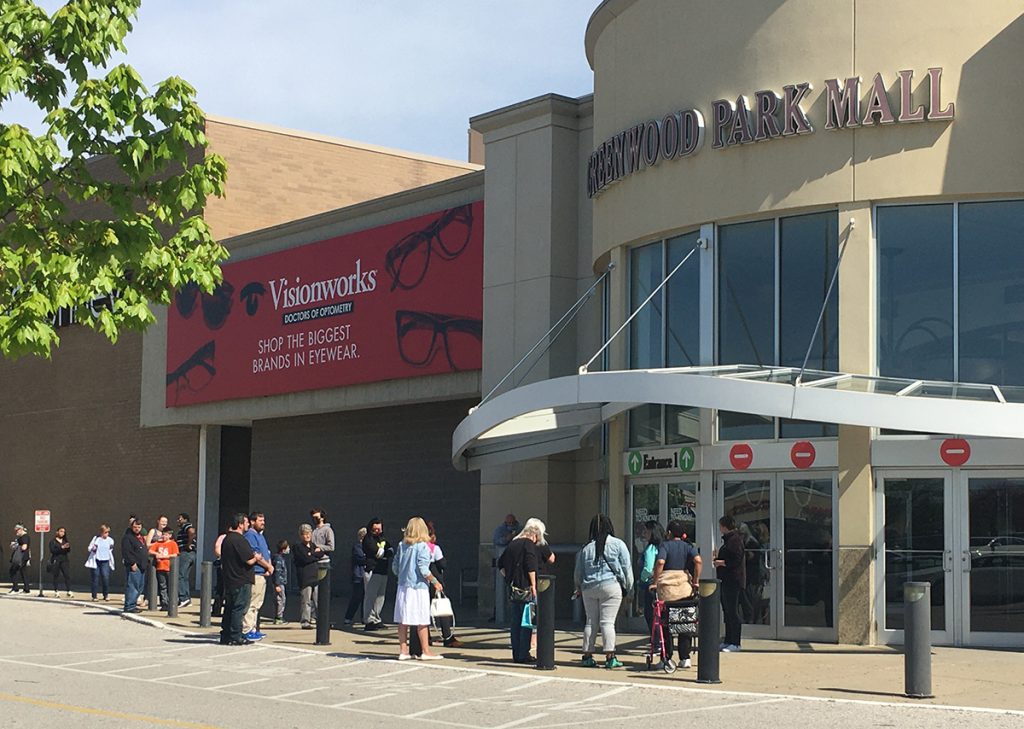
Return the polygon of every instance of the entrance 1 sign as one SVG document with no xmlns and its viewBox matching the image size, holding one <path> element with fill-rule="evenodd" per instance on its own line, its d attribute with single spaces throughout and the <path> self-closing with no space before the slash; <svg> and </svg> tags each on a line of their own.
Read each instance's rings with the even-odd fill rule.
<svg viewBox="0 0 1024 729">
<path fill-rule="evenodd" d="M 35 532 L 40 533 L 50 532 L 50 510 L 35 510 Z"/>
</svg>

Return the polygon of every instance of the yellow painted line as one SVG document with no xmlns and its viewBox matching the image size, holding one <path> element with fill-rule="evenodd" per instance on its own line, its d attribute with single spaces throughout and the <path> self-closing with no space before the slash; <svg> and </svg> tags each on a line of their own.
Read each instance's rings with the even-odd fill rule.
<svg viewBox="0 0 1024 729">
<path fill-rule="evenodd" d="M 164 719 L 150 716 L 85 707 L 8 694 L 0 692 L 0 701 L 20 703 L 56 710 L 125 720 L 135 722 L 145 722 L 164 726 L 183 727 L 190 729 L 220 729 L 212 725 L 169 719 Z"/>
</svg>

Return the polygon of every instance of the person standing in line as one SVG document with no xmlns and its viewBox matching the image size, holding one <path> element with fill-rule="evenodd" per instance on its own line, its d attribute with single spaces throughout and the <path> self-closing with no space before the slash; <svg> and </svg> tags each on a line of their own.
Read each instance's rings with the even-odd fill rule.
<svg viewBox="0 0 1024 729">
<path fill-rule="evenodd" d="M 136 519 L 131 524 L 129 532 L 122 537 L 121 547 L 122 561 L 126 571 L 126 585 L 123 612 L 128 613 L 135 613 L 140 612 L 137 603 L 144 584 L 144 576 L 148 566 L 148 553 L 145 543 L 145 537 L 142 533 L 142 523 Z"/>
<path fill-rule="evenodd" d="M 244 533 L 244 537 L 258 557 L 253 570 L 254 578 L 250 596 L 250 603 L 243 619 L 242 631 L 246 639 L 253 641 L 264 639 L 265 634 L 259 631 L 259 614 L 266 596 L 267 580 L 273 575 L 274 569 L 272 564 L 269 546 L 263 534 L 265 527 L 265 516 L 263 512 L 255 511 L 249 515 L 249 529 Z"/>
<path fill-rule="evenodd" d="M 244 637 L 242 633 L 242 619 L 249 606 L 254 578 L 253 567 L 259 558 L 243 535 L 248 523 L 247 515 L 236 512 L 229 523 L 227 532 L 221 546 L 222 575 L 224 583 L 225 603 L 222 616 L 220 644 L 236 646 L 250 645 L 254 642 Z"/>
<path fill-rule="evenodd" d="M 492 545 L 493 553 L 492 566 L 494 574 L 495 599 L 495 609 L 490 621 L 495 621 L 498 616 L 498 608 L 499 604 L 503 606 L 503 614 L 505 614 L 504 606 L 508 603 L 508 589 L 503 580 L 499 579 L 500 575 L 498 565 L 502 553 L 511 541 L 520 530 L 520 525 L 514 514 L 509 513 L 494 531 L 492 537 Z"/>
<path fill-rule="evenodd" d="M 582 666 L 593 667 L 597 665 L 593 657 L 596 641 L 596 626 L 600 626 L 605 657 L 604 668 L 613 669 L 622 666 L 615 653 L 616 642 L 615 623 L 624 595 L 629 593 L 633 584 L 633 575 L 628 546 L 614 535 L 614 529 L 611 521 L 605 514 L 597 514 L 592 519 L 589 530 L 590 542 L 577 554 L 574 573 L 575 588 L 582 597 L 586 615 L 586 625 L 584 630 Z"/>
<path fill-rule="evenodd" d="M 169 525 L 169 518 L 165 515 L 158 516 L 154 527 L 147 531 L 145 541 L 147 549 L 154 543 L 162 540 L 164 531 L 168 529 Z"/>
<path fill-rule="evenodd" d="M 273 576 L 275 607 L 275 625 L 288 623 L 284 617 L 287 599 L 288 571 L 287 563 L 290 552 L 290 546 L 287 540 L 280 540 L 277 545 L 277 550 L 273 558 Z"/>
<path fill-rule="evenodd" d="M 114 541 L 110 536 L 110 526 L 101 523 L 98 533 L 92 539 L 87 549 L 88 556 L 85 565 L 90 571 L 92 600 L 96 602 L 98 589 L 101 589 L 103 600 L 107 602 L 109 595 L 109 587 L 111 574 L 114 570 Z"/>
<path fill-rule="evenodd" d="M 155 557 L 155 568 L 158 590 L 159 610 L 167 610 L 169 602 L 170 556 L 179 554 L 177 545 L 170 527 L 165 525 L 163 531 L 158 535 L 157 540 L 152 543 L 147 551 Z"/>
<path fill-rule="evenodd" d="M 436 531 L 432 521 L 426 522 L 429 538 L 427 545 L 430 555 L 430 571 L 437 580 L 431 584 L 431 598 L 437 597 L 442 594 L 440 586 L 445 579 L 447 561 L 441 548 L 437 543 Z M 444 647 L 459 648 L 463 647 L 463 643 L 454 636 L 454 620 L 452 616 L 437 618 L 437 623 L 440 629 Z"/>
<path fill-rule="evenodd" d="M 71 545 L 67 537 L 66 529 L 60 526 L 56 531 L 54 537 L 49 543 L 50 559 L 48 568 L 52 576 L 53 592 L 53 597 L 59 597 L 58 580 L 62 575 L 67 598 L 72 598 L 73 594 L 70 589 L 69 554 L 71 549 Z"/>
<path fill-rule="evenodd" d="M 213 563 L 215 576 L 214 598 L 211 613 L 211 617 L 221 617 L 224 603 L 224 590 L 221 566 L 221 547 L 227 532 L 225 531 L 218 536 L 213 545 L 213 551 L 215 558 Z"/>
<path fill-rule="evenodd" d="M 196 557 L 196 531 L 187 513 L 182 512 L 177 516 L 178 532 L 176 538 L 179 550 L 179 607 L 184 607 L 191 604 L 191 586 L 190 572 L 195 563 Z"/>
<path fill-rule="evenodd" d="M 656 566 L 657 556 L 662 543 L 666 540 L 666 531 L 658 521 L 650 520 L 644 524 L 647 534 L 647 541 L 639 560 L 639 566 L 640 574 L 638 580 L 642 594 L 643 612 L 649 635 L 653 632 L 653 611 L 656 594 L 652 587 L 654 583 L 654 571 Z"/>
<path fill-rule="evenodd" d="M 658 548 L 652 580 L 652 585 L 648 591 L 655 593 L 658 582 L 666 572 L 686 571 L 689 575 L 690 586 L 696 595 L 702 570 L 702 560 L 694 546 L 685 540 L 685 524 L 680 520 L 673 520 L 669 523 L 667 536 Z M 681 668 L 691 669 L 692 635 L 680 633 L 676 642 Z M 668 624 L 662 623 L 662 636 L 667 654 L 671 656 L 672 644 L 672 635 Z M 685 586 L 685 576 L 678 575 L 680 582 Z"/>
<path fill-rule="evenodd" d="M 382 613 L 385 602 L 390 563 L 394 555 L 394 549 L 384 535 L 383 522 L 375 516 L 367 525 L 367 533 L 363 541 L 363 546 L 366 562 L 364 577 L 364 599 L 363 608 L 364 628 L 367 632 L 383 628 Z"/>
<path fill-rule="evenodd" d="M 366 558 L 363 549 L 362 542 L 368 531 L 364 526 L 357 531 L 356 539 L 352 547 L 350 559 L 351 569 L 351 596 L 346 610 L 344 622 L 347 626 L 352 624 L 356 613 L 359 612 L 362 619 L 361 610 L 365 593 L 364 589 L 363 578 L 365 572 Z"/>
<path fill-rule="evenodd" d="M 725 628 L 724 641 L 720 647 L 722 652 L 737 652 L 741 650 L 741 637 L 742 623 L 739 610 L 739 597 L 746 585 L 744 538 L 734 518 L 728 514 L 719 519 L 719 527 L 723 542 L 712 563 L 717 569 L 717 576 L 721 581 L 721 599 Z"/>
<path fill-rule="evenodd" d="M 335 548 L 335 536 L 332 526 L 327 520 L 327 513 L 321 508 L 315 508 L 310 510 L 310 515 L 313 527 L 313 543 L 320 548 L 322 555 L 319 562 L 318 571 L 318 581 L 323 578 L 331 566 L 331 561 Z M 319 598 L 318 589 L 314 586 L 313 595 L 314 606 L 318 605 Z"/>
<path fill-rule="evenodd" d="M 507 587 L 511 593 L 512 601 L 510 628 L 511 647 L 514 662 L 521 664 L 535 663 L 537 659 L 529 653 L 533 629 L 522 625 L 524 613 L 530 603 L 536 601 L 537 591 L 536 577 L 539 565 L 536 545 L 544 536 L 546 529 L 541 520 L 530 518 L 520 533 L 514 537 L 504 550 L 498 562 L 499 573 L 503 576 Z"/>
<path fill-rule="evenodd" d="M 14 526 L 15 537 L 10 544 L 11 552 L 9 573 L 12 582 L 11 593 L 19 592 L 18 584 L 20 579 L 25 594 L 30 592 L 28 569 L 31 563 L 30 538 L 24 526 L 19 523 Z"/>
<path fill-rule="evenodd" d="M 318 563 L 324 554 L 323 550 L 312 542 L 313 529 L 311 525 L 303 523 L 299 526 L 300 541 L 296 546 L 293 555 L 293 561 L 296 571 L 297 580 L 300 590 L 300 628 L 305 629 L 312 629 L 313 612 L 315 607 L 315 591 L 318 580 Z"/>
<path fill-rule="evenodd" d="M 440 591 L 444 588 L 430 570 L 431 556 L 427 545 L 430 540 L 427 526 L 421 517 L 413 517 L 408 522 L 391 568 L 398 578 L 398 586 L 395 605 L 395 620 L 398 625 L 398 635 L 400 646 L 399 660 L 408 660 L 412 658 L 409 645 L 409 628 L 416 630 L 422 650 L 420 660 L 436 660 L 444 657 L 430 651 L 428 629 L 430 621 L 430 586 Z"/>
</svg>

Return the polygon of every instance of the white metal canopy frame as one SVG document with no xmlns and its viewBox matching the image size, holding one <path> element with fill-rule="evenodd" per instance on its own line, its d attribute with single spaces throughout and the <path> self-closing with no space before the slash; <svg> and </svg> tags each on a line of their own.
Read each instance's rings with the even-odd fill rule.
<svg viewBox="0 0 1024 729">
<path fill-rule="evenodd" d="M 453 465 L 463 471 L 577 450 L 590 432 L 618 414 L 644 403 L 720 409 L 764 416 L 964 436 L 1024 438 L 1024 388 L 917 380 L 751 365 L 587 372 L 520 386 L 479 405 L 460 423 L 453 436 Z"/>
</svg>

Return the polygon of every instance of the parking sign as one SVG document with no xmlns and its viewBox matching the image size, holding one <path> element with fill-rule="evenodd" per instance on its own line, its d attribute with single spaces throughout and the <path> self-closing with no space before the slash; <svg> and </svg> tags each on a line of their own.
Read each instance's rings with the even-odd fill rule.
<svg viewBox="0 0 1024 729">
<path fill-rule="evenodd" d="M 35 532 L 40 533 L 50 532 L 50 510 L 35 510 Z"/>
</svg>

